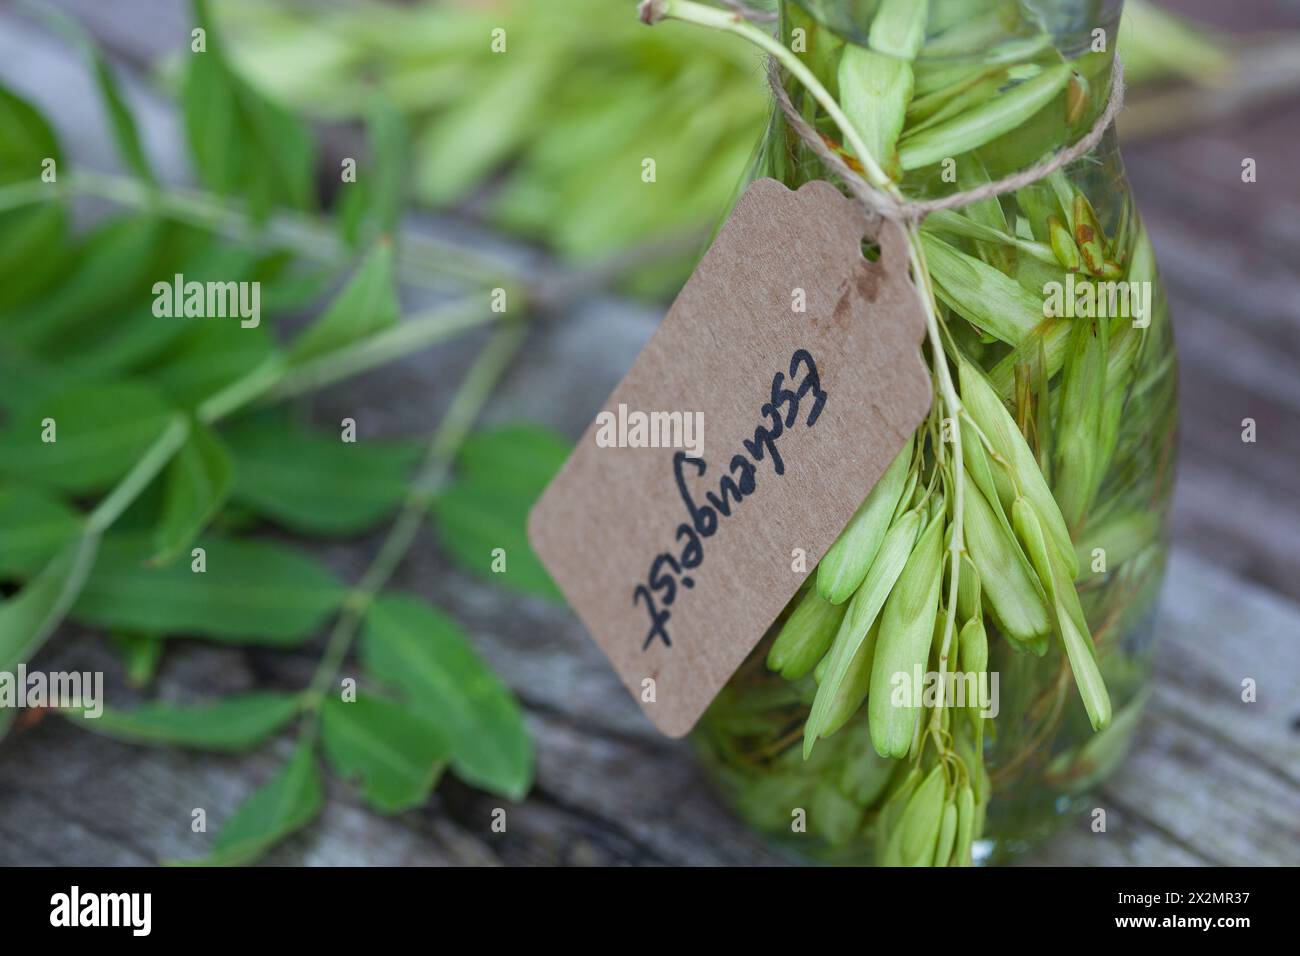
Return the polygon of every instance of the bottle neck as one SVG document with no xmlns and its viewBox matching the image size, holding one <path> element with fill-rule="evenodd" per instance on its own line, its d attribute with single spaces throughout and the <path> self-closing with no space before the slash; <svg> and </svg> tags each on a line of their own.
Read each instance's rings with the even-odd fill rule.
<svg viewBox="0 0 1300 956">
<path fill-rule="evenodd" d="M 1014 54 L 1015 46 L 1046 42 L 1068 60 L 1096 51 L 1096 29 L 1104 32 L 1106 49 L 1113 52 L 1124 0 L 910 0 L 927 7 L 925 39 L 917 60 L 978 63 Z M 784 33 L 797 26 L 830 32 L 841 42 L 850 42 L 871 49 L 871 27 L 888 0 L 776 0 Z"/>
<path fill-rule="evenodd" d="M 908 196 L 927 199 L 957 191 L 962 185 L 946 175 L 940 159 L 951 158 L 959 168 L 995 179 L 1031 166 L 1045 155 L 1080 139 L 1093 127 L 1105 109 L 1110 94 L 1112 65 L 1122 0 L 927 0 L 779 0 L 780 37 L 843 106 L 851 101 L 869 127 L 890 111 L 907 109 L 895 155 L 883 144 L 880 163 Z M 919 150 L 907 148 L 922 132 L 999 101 L 1011 105 L 1018 102 L 1006 94 L 1038 77 L 1040 88 L 1056 81 L 1048 99 L 1026 106 L 1024 115 L 988 139 L 971 145 L 970 152 L 943 153 L 916 161 Z M 906 58 L 904 101 L 862 97 L 862 89 L 840 91 L 840 77 L 850 54 L 858 64 L 880 62 L 869 57 Z M 900 55 L 899 32 L 888 25 L 916 13 L 916 4 L 924 4 L 924 26 Z M 798 143 L 792 144 L 796 166 L 817 162 Z M 803 111 L 801 91 L 790 90 L 796 106 Z M 838 139 L 837 130 L 819 128 L 819 132 Z"/>
</svg>

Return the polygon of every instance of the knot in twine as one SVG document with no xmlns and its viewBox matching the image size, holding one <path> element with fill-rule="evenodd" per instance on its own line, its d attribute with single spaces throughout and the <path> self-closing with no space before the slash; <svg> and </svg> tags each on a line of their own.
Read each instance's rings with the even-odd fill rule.
<svg viewBox="0 0 1300 956">
<path fill-rule="evenodd" d="M 849 166 L 840 153 L 830 146 L 793 105 L 781 79 L 779 66 L 773 57 L 768 59 L 767 76 L 772 92 L 788 123 L 808 146 L 843 182 L 853 196 L 878 218 L 902 224 L 919 224 L 930 212 L 958 208 L 1014 191 L 1038 181 L 1082 157 L 1097 145 L 1122 108 L 1124 97 L 1123 66 L 1117 53 L 1113 59 L 1111 88 L 1106 107 L 1086 135 L 1071 145 L 1025 169 L 974 188 L 957 192 L 941 198 L 926 200 L 899 199 L 875 187 Z"/>
</svg>

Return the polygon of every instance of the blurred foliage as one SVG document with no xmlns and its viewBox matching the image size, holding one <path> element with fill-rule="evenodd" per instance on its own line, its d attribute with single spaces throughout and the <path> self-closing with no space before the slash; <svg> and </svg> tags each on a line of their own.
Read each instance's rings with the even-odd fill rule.
<svg viewBox="0 0 1300 956">
<path fill-rule="evenodd" d="M 706 233 L 724 212 L 766 119 L 769 103 L 758 54 L 736 37 L 702 30 L 644 28 L 631 0 L 440 0 L 400 6 L 371 0 L 343 3 L 231 0 L 221 10 L 237 42 L 232 54 L 249 76 L 316 117 L 338 120 L 361 115 L 376 87 L 404 112 L 413 130 L 414 191 L 418 200 L 436 207 L 464 201 L 487 182 L 486 216 L 497 225 L 545 243 L 566 258 L 587 259 L 666 237 Z M 1226 57 L 1215 40 L 1144 0 L 1128 0 L 1121 44 L 1130 85 L 1176 76 L 1210 79 L 1225 67 Z M 680 257 L 641 274 L 638 289 L 663 293 L 681 283 L 700 248 L 689 244 Z M 644 158 L 656 160 L 656 182 L 641 181 Z M 505 52 L 492 52 L 492 30 L 505 29 Z M 774 0 L 750 0 L 749 7 L 774 9 Z"/>
<path fill-rule="evenodd" d="M 668 269 L 642 278 L 657 290 L 680 280 L 699 249 L 697 242 L 723 210 L 762 129 L 769 105 L 758 56 L 739 39 L 700 31 L 646 29 L 629 0 L 504 0 L 498 4 L 461 0 L 406 6 L 370 2 L 323 4 L 240 2 L 222 4 L 223 20 L 237 39 L 232 55 L 259 84 L 322 119 L 358 116 L 377 87 L 405 114 L 413 132 L 413 188 L 417 199 L 437 207 L 462 201 L 491 179 L 485 214 L 496 224 L 545 243 L 567 258 L 588 259 L 644 243 L 686 238 L 682 253 Z M 492 29 L 505 29 L 505 53 L 492 52 Z M 642 162 L 654 158 L 656 182 L 642 182 Z"/>
<path fill-rule="evenodd" d="M 534 752 L 518 703 L 454 620 L 422 598 L 390 591 L 387 583 L 423 522 L 432 521 L 452 562 L 509 589 L 556 597 L 523 536 L 526 510 L 565 455 L 565 443 L 533 424 L 470 431 L 522 335 L 518 321 L 489 312 L 490 290 L 462 279 L 449 303 L 403 320 L 397 280 L 400 238 L 391 231 L 406 198 L 400 184 L 406 141 L 400 112 L 372 99 L 365 106 L 371 137 L 355 183 L 342 183 L 334 217 L 317 214 L 318 152 L 310 124 L 263 94 L 230 62 L 203 0 L 195 0 L 195 22 L 207 27 L 205 50 L 186 49 L 179 105 L 199 190 L 177 189 L 156 178 L 113 71 L 73 19 L 38 9 L 86 55 L 128 176 L 113 176 L 82 167 L 62 152 L 51 124 L 34 105 L 0 86 L 0 506 L 0 672 L 30 663 L 65 619 L 105 633 L 132 687 L 147 688 L 174 638 L 291 651 L 331 631 L 308 687 L 263 689 L 213 700 L 110 706 L 95 720 L 64 710 L 78 728 L 135 743 L 237 753 L 260 746 L 296 724 L 298 741 L 287 764 L 221 823 L 207 863 L 247 863 L 317 817 L 323 798 L 318 762 L 361 784 L 361 799 L 382 813 L 422 804 L 445 770 L 504 798 L 519 799 L 531 786 Z M 473 327 L 466 311 L 498 324 L 431 437 L 385 441 L 312 427 L 283 403 Z M 382 539 L 374 559 L 355 585 L 288 537 L 349 538 L 374 532 Z M 211 299 L 190 311 L 189 287 L 194 283 L 261 283 L 262 315 L 211 314 Z M 109 201 L 111 213 L 88 230 L 72 227 L 86 197 Z M 157 307 L 183 278 L 186 306 Z M 0 707 L 0 737 L 11 726 L 16 710 Z M 345 674 L 363 687 L 344 703 Z M 354 639 L 360 642 L 359 664 L 346 664 Z M 281 322 L 290 316 L 309 321 L 292 331 Z"/>
</svg>

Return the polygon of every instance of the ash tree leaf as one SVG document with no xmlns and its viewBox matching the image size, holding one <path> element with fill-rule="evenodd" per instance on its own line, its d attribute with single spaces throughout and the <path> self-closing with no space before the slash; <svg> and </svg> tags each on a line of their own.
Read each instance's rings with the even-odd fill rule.
<svg viewBox="0 0 1300 956">
<path fill-rule="evenodd" d="M 81 710 L 71 710 L 66 713 L 80 727 L 97 734 L 130 743 L 175 746 L 215 752 L 241 752 L 253 749 L 272 737 L 298 712 L 299 701 L 295 695 L 273 692 L 256 692 L 231 696 L 205 705 L 183 706 L 166 703 L 147 703 L 129 710 L 107 708 L 97 717 L 84 716 Z"/>
<path fill-rule="evenodd" d="M 0 85 L 0 185 L 40 178 L 42 171 L 41 164 L 45 158 L 53 158 L 61 167 L 63 156 L 52 128 L 36 108 L 25 100 Z"/>
<path fill-rule="evenodd" d="M 36 206 L 0 214 L 0 274 L 6 278 L 0 286 L 0 317 L 5 315 L 44 293 L 54 281 L 66 273 L 75 250 L 68 234 L 66 213 L 62 203 L 46 202 Z"/>
<path fill-rule="evenodd" d="M 416 442 L 389 442 L 343 443 L 338 436 L 297 427 L 281 415 L 261 415 L 235 423 L 224 432 L 237 468 L 232 500 L 265 518 L 294 531 L 317 536 L 347 536 L 365 531 L 393 512 L 405 497 L 411 472 L 423 453 Z"/>
<path fill-rule="evenodd" d="M 204 549 L 205 571 L 195 571 L 193 558 L 158 567 L 146 563 L 153 552 L 152 534 L 115 533 L 106 537 L 96 566 L 71 613 L 76 620 L 92 626 L 164 635 L 193 635 L 225 642 L 280 647 L 296 646 L 309 639 L 339 606 L 346 592 L 338 580 L 316 560 L 296 548 L 270 541 L 233 539 L 214 534 L 199 539 L 197 545 Z"/>
<path fill-rule="evenodd" d="M 116 376 L 148 366 L 204 327 L 233 326 L 238 332 L 246 334 L 256 330 L 240 327 L 241 318 L 236 314 L 227 317 L 190 315 L 156 316 L 152 307 L 135 298 L 120 311 L 88 328 L 79 327 L 75 336 L 69 336 L 66 344 L 50 350 L 62 371 L 74 377 L 99 379 Z M 183 275 L 186 282 L 237 282 L 254 278 L 255 253 L 213 236 L 182 229 L 171 229 L 168 234 L 166 255 L 153 268 L 166 286 L 173 289 L 174 275 Z M 237 295 L 228 300 L 227 312 L 235 313 L 239 304 Z M 154 288 L 152 282 L 141 288 Z"/>
<path fill-rule="evenodd" d="M 534 425 L 520 424 L 499 427 L 476 434 L 466 441 L 457 462 L 457 477 L 439 493 L 432 507 L 440 542 L 457 563 L 497 584 L 524 593 L 559 601 L 564 599 L 529 544 L 526 529 L 529 510 L 562 465 L 570 451 L 567 442 L 548 430 Z M 505 571 L 493 573 L 494 550 L 505 549 Z"/>
<path fill-rule="evenodd" d="M 7 336 L 27 349 L 39 352 L 53 348 L 65 347 L 77 335 L 96 328 L 96 324 L 141 304 L 141 297 L 158 279 L 158 257 L 167 231 L 155 218 L 145 215 L 120 218 L 101 225 L 79 245 L 65 272 L 43 297 L 8 315 L 5 322 Z"/>
<path fill-rule="evenodd" d="M 174 410 L 157 390 L 138 382 L 124 381 L 76 386 L 19 404 L 0 428 L 0 474 L 54 487 L 71 494 L 86 494 L 104 490 L 125 474 L 170 422 Z M 53 420 L 53 441 L 44 441 L 46 419 Z"/>
<path fill-rule="evenodd" d="M 957 249 L 933 235 L 922 235 L 921 240 L 938 298 L 968 321 L 1012 346 L 1020 345 L 1044 320 L 1042 297 L 1033 295 L 996 268 Z"/>
<path fill-rule="evenodd" d="M 955 157 L 981 146 L 1026 123 L 1059 94 L 1068 83 L 1073 68 L 1070 63 L 1061 63 L 1043 70 L 1036 76 L 1009 88 L 948 120 L 904 138 L 898 150 L 903 170 L 911 170 L 938 162 L 946 157 Z"/>
<path fill-rule="evenodd" d="M 265 854 L 274 845 L 308 824 L 319 814 L 323 801 L 322 787 L 314 753 L 310 745 L 303 743 L 298 746 L 290 760 L 265 784 L 251 794 L 223 825 L 214 842 L 212 854 L 202 859 L 166 861 L 174 865 L 204 865 L 237 866 L 253 862 Z"/>
<path fill-rule="evenodd" d="M 195 0 L 193 6 L 196 23 L 205 30 L 205 52 L 187 50 L 188 64 L 181 98 L 190 150 L 199 177 L 213 192 L 244 197 L 254 217 L 262 218 L 279 203 L 305 210 L 313 208 L 315 147 L 309 128 L 298 118 L 261 95 L 235 73 L 226 56 L 223 41 L 214 27 L 206 0 Z"/>
<path fill-rule="evenodd" d="M 63 548 L 52 560 L 15 595 L 0 605 L 0 671 L 12 671 L 18 663 L 30 660 L 62 619 L 78 595 L 95 560 L 99 537 L 92 535 L 84 535 Z"/>
<path fill-rule="evenodd" d="M 251 328 L 241 328 L 237 322 L 201 322 L 181 340 L 148 371 L 150 380 L 180 406 L 189 409 L 195 408 L 209 397 L 269 360 L 275 351 L 265 322 Z"/>
<path fill-rule="evenodd" d="M 433 720 L 451 743 L 451 766 L 457 776 L 468 783 L 512 799 L 520 799 L 532 785 L 533 749 L 516 698 L 475 651 L 453 620 L 417 598 L 389 594 L 379 598 L 368 611 L 361 649 L 362 659 L 371 674 L 403 691 L 410 706 Z"/>
<path fill-rule="evenodd" d="M 47 489 L 25 484 L 0 485 L 0 577 L 24 578 L 36 572 L 66 545 L 80 535 L 84 518 L 78 510 Z"/>
<path fill-rule="evenodd" d="M 156 179 L 142 147 L 134 118 L 120 89 L 118 82 L 107 61 L 91 38 L 77 20 L 59 8 L 45 5 L 33 5 L 34 10 L 82 51 L 88 62 L 102 98 L 114 139 L 125 165 L 141 179 L 155 185 Z"/>
<path fill-rule="evenodd" d="M 110 635 L 110 644 L 121 659 L 128 684 L 135 688 L 144 688 L 151 682 L 156 672 L 164 652 L 164 640 L 156 635 L 118 632 Z"/>
<path fill-rule="evenodd" d="M 380 236 L 393 234 L 400 217 L 405 198 L 405 185 L 409 179 L 408 163 L 409 135 L 403 116 L 385 95 L 375 96 L 367 112 L 368 159 L 358 164 L 356 182 L 342 184 L 338 210 L 340 227 L 345 241 L 354 246 L 374 241 Z"/>
<path fill-rule="evenodd" d="M 399 313 L 395 282 L 392 244 L 382 240 L 371 251 L 348 283 L 326 309 L 292 344 L 288 355 L 291 361 L 302 362 L 333 351 L 395 323 Z"/>
<path fill-rule="evenodd" d="M 451 751 L 447 738 L 431 718 L 410 707 L 377 695 L 359 694 L 354 702 L 346 702 L 337 697 L 327 698 L 322 711 L 322 740 L 325 756 L 337 774 L 345 778 L 359 777 L 362 782 L 362 797 L 369 805 L 384 813 L 395 813 L 423 804 L 441 774 Z"/>
<path fill-rule="evenodd" d="M 157 564 L 169 563 L 182 553 L 215 516 L 225 502 L 233 482 L 233 467 L 230 455 L 223 444 L 207 426 L 192 419 L 186 441 L 167 468 L 164 478 L 163 512 L 155 534 L 155 553 L 151 561 Z"/>
<path fill-rule="evenodd" d="M 107 60 L 91 46 L 92 68 L 107 111 L 115 142 L 126 166 L 144 181 L 150 184 L 156 184 L 156 177 L 143 148 L 134 118 Z"/>
<path fill-rule="evenodd" d="M 65 209 L 63 201 L 47 201 L 36 205 L 0 213 L 0 275 L 6 278 L 0 285 L 0 315 L 26 302 L 64 273 L 70 253 Z M 0 187 L 26 181 L 39 180 L 44 159 L 52 157 L 62 170 L 63 154 L 52 129 L 37 109 L 0 85 Z M 51 191 L 59 188 L 54 184 L 48 184 Z"/>
</svg>

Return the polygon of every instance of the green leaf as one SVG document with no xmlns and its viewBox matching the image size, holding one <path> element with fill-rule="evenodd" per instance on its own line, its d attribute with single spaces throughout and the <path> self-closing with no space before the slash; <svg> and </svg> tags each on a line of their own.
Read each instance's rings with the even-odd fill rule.
<svg viewBox="0 0 1300 956">
<path fill-rule="evenodd" d="M 160 358 L 148 374 L 152 382 L 182 407 L 193 409 L 207 398 L 246 375 L 270 359 L 275 351 L 265 323 L 252 328 L 241 328 L 237 322 L 201 322 L 198 327 L 190 330 L 169 354 Z"/>
<path fill-rule="evenodd" d="M 195 21 L 206 31 L 206 51 L 187 53 L 189 64 L 181 96 L 191 153 L 200 179 L 213 191 L 245 197 L 254 215 L 260 218 L 278 204 L 306 210 L 313 207 L 315 147 L 308 127 L 292 114 L 263 97 L 234 73 L 225 55 L 224 45 L 213 25 L 206 0 L 194 0 Z"/>
<path fill-rule="evenodd" d="M 453 771 L 467 783 L 519 800 L 531 786 L 534 752 L 516 699 L 472 648 L 453 620 L 416 598 L 392 595 L 380 597 L 368 612 L 362 645 L 362 659 L 371 672 L 405 692 L 411 706 L 431 717 L 451 741 Z"/>
<path fill-rule="evenodd" d="M 79 329 L 63 343 L 53 343 L 47 351 L 63 371 L 80 378 L 120 376 L 148 366 L 176 349 L 177 345 L 208 326 L 229 326 L 246 335 L 256 330 L 241 328 L 239 316 L 195 315 L 156 316 L 149 305 L 136 296 L 102 321 Z M 255 278 L 254 269 L 257 257 L 254 253 L 224 240 L 183 230 L 173 230 L 168 234 L 166 254 L 153 265 L 155 273 L 170 288 L 176 274 L 183 275 L 186 283 L 237 282 Z M 153 288 L 154 283 L 147 281 L 140 289 Z"/>
<path fill-rule="evenodd" d="M 979 106 L 910 136 L 904 136 L 899 148 L 899 156 L 902 167 L 909 170 L 936 163 L 945 158 L 959 156 L 1021 126 L 1047 105 L 1065 88 L 1072 70 L 1071 64 L 1061 63 L 992 97 Z"/>
<path fill-rule="evenodd" d="M 94 56 L 93 66 L 95 77 L 103 98 L 118 149 L 127 167 L 141 179 L 150 183 L 156 182 L 156 178 L 142 146 L 133 116 L 104 57 L 97 52 Z"/>
<path fill-rule="evenodd" d="M 0 86 L 0 185 L 40 178 L 42 171 L 41 163 L 51 157 L 61 167 L 63 156 L 52 128 L 31 104 Z"/>
<path fill-rule="evenodd" d="M 184 561 L 158 568 L 145 564 L 153 550 L 151 534 L 113 534 L 105 540 L 98 563 L 72 612 L 74 619 L 93 626 L 166 635 L 196 635 L 221 641 L 283 647 L 297 645 L 310 638 L 337 608 L 346 592 L 334 576 L 314 559 L 294 548 L 270 541 L 229 539 L 210 534 L 197 542 L 204 550 L 205 572 L 194 571 L 195 561 Z"/>
<path fill-rule="evenodd" d="M 293 531 L 322 536 L 346 536 L 363 532 L 391 514 L 405 497 L 410 473 L 423 451 L 415 442 L 388 442 L 344 443 L 337 437 L 294 426 L 282 416 L 261 415 L 235 424 L 225 434 L 237 468 L 233 501 Z"/>
<path fill-rule="evenodd" d="M 395 323 L 399 312 L 394 275 L 393 248 L 390 242 L 381 241 L 369 254 L 349 282 L 323 313 L 294 342 L 289 351 L 290 360 L 299 362 L 333 351 Z"/>
<path fill-rule="evenodd" d="M 17 484 L 0 487 L 0 578 L 24 578 L 40 569 L 61 549 L 80 534 L 84 520 L 80 512 L 57 496 L 36 486 Z"/>
<path fill-rule="evenodd" d="M 443 206 L 461 198 L 532 135 L 547 94 L 547 65 L 543 58 L 522 56 L 510 63 L 508 69 L 493 70 L 475 92 L 428 124 L 415 146 L 419 160 L 417 189 L 426 202 Z"/>
<path fill-rule="evenodd" d="M 352 703 L 333 697 L 327 698 L 322 711 L 322 740 L 326 757 L 336 772 L 344 778 L 360 777 L 363 784 L 362 796 L 369 805 L 384 813 L 396 813 L 424 803 L 440 775 L 451 752 L 448 741 L 435 722 L 425 714 L 382 697 L 362 693 Z"/>
<path fill-rule="evenodd" d="M 125 473 L 168 425 L 172 411 L 160 393 L 142 383 L 122 382 L 78 386 L 21 404 L 0 427 L 0 473 L 78 494 L 104 490 Z M 44 419 L 52 419 L 54 441 L 43 441 Z"/>
<path fill-rule="evenodd" d="M 32 351 L 66 347 L 88 331 L 94 333 L 98 324 L 132 307 L 141 307 L 144 295 L 158 278 L 158 257 L 162 241 L 169 233 L 157 221 L 147 216 L 132 216 L 108 222 L 99 227 L 82 243 L 64 272 L 44 297 L 6 316 L 6 335 Z"/>
<path fill-rule="evenodd" d="M 110 643 L 121 659 L 129 686 L 137 688 L 146 687 L 152 680 L 163 655 L 164 645 L 163 639 L 153 635 L 134 633 L 117 633 L 110 635 Z"/>
<path fill-rule="evenodd" d="M 77 725 L 97 734 L 131 743 L 176 746 L 216 752 L 241 752 L 255 748 L 270 738 L 294 716 L 298 709 L 298 699 L 295 695 L 273 692 L 256 692 L 232 696 L 201 706 L 182 706 L 165 703 L 148 703 L 129 710 L 105 708 L 99 717 L 82 717 L 79 711 L 68 712 Z"/>
<path fill-rule="evenodd" d="M 152 559 L 155 563 L 164 564 L 174 560 L 210 522 L 225 502 L 233 482 L 233 467 L 229 453 L 214 433 L 207 426 L 192 420 L 187 440 L 169 466 L 164 478 L 163 512 L 155 537 L 156 552 Z"/>
<path fill-rule="evenodd" d="M 537 426 L 522 424 L 498 427 L 472 436 L 465 444 L 458 459 L 458 477 L 436 497 L 432 508 L 440 540 L 450 555 L 465 568 L 516 591 L 562 601 L 562 596 L 529 545 L 526 529 L 528 513 L 538 497 L 565 461 L 570 447 L 552 432 Z M 506 571 L 492 572 L 493 550 L 505 549 Z"/>
<path fill-rule="evenodd" d="M 377 95 L 368 111 L 367 124 L 369 160 L 358 165 L 356 182 L 341 184 L 342 195 L 339 201 L 339 222 L 345 241 L 354 246 L 393 233 L 400 217 L 405 197 L 405 185 L 409 180 L 408 162 L 409 136 L 403 116 L 386 96 Z"/>
<path fill-rule="evenodd" d="M 91 38 L 76 19 L 57 7 L 30 4 L 34 11 L 81 49 L 89 64 L 102 97 L 114 138 L 126 167 L 147 183 L 155 183 L 156 179 L 142 147 L 134 119 L 106 59 Z"/>
<path fill-rule="evenodd" d="M 65 210 L 62 201 L 48 201 L 31 208 L 19 208 L 0 215 L 0 275 L 6 278 L 0 285 L 0 314 L 26 301 L 65 271 L 69 254 Z M 31 104 L 0 86 L 0 186 L 39 179 L 44 159 L 53 159 L 62 169 L 63 155 L 52 128 Z M 48 184 L 52 193 L 59 187 Z"/>
<path fill-rule="evenodd" d="M 840 98 L 844 111 L 862 138 L 871 158 L 887 171 L 896 167 L 896 145 L 904 124 L 906 108 L 911 98 L 913 86 L 913 70 L 910 62 L 850 44 L 844 50 L 838 72 Z"/>
<path fill-rule="evenodd" d="M 68 235 L 65 207 L 61 202 L 46 202 L 28 209 L 19 209 L 0 215 L 0 273 L 6 280 L 0 287 L 0 317 L 44 293 L 54 281 L 67 273 L 74 251 Z"/>
<path fill-rule="evenodd" d="M 86 535 L 65 546 L 17 595 L 0 604 L 0 671 L 12 671 L 16 664 L 30 660 L 62 619 L 68 608 L 76 598 L 95 559 L 99 537 Z"/>
<path fill-rule="evenodd" d="M 215 841 L 212 854 L 205 858 L 196 860 L 166 861 L 172 864 L 237 866 L 255 862 L 275 844 L 310 823 L 319 813 L 323 800 L 320 778 L 312 748 L 306 743 L 299 745 L 290 760 L 275 776 L 246 799 L 222 827 Z"/>
</svg>

